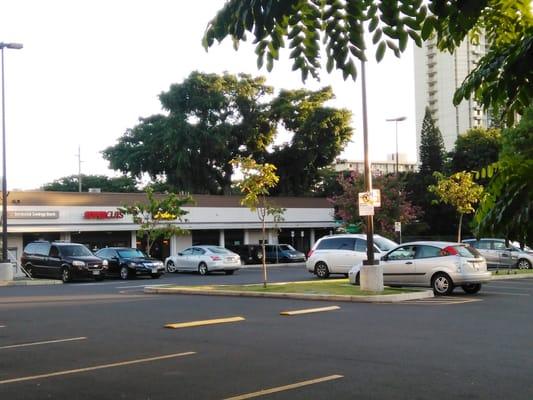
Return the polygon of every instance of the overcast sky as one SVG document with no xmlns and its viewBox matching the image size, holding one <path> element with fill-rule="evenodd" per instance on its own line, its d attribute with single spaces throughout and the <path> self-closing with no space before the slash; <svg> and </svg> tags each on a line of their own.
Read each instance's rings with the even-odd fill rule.
<svg viewBox="0 0 533 400">
<path fill-rule="evenodd" d="M 22 50 L 5 50 L 6 120 L 7 152 L 7 189 L 35 189 L 58 178 L 78 173 L 78 146 L 81 146 L 82 173 L 118 176 L 118 172 L 110 170 L 100 151 L 116 142 L 126 129 L 134 126 L 140 118 L 161 112 L 158 95 L 172 84 L 181 82 L 194 70 L 219 73 L 226 71 L 233 73 L 243 72 L 267 76 L 267 83 L 276 89 L 304 87 L 312 89 L 331 84 L 337 97 L 330 105 L 351 109 L 353 115 L 354 138 L 341 156 L 350 159 L 363 159 L 361 95 L 360 81 L 343 81 L 339 71 L 329 75 L 324 71 L 319 82 L 310 80 L 303 85 L 299 72 L 291 72 L 291 64 L 285 59 L 275 65 L 272 73 L 257 69 L 255 55 L 251 46 L 243 45 L 236 53 L 229 42 L 214 46 L 207 53 L 200 44 L 207 23 L 224 4 L 223 0 L 178 1 L 174 0 L 45 0 L 2 0 L 0 7 L 0 42 L 19 42 L 25 46 Z M 407 121 L 399 123 L 399 153 L 406 153 L 412 161 L 416 161 L 414 94 L 414 74 L 412 46 L 398 59 L 388 52 L 382 64 L 368 63 L 367 76 L 370 146 L 372 158 L 378 161 L 395 152 L 395 126 L 385 118 L 407 116 Z M 373 49 L 369 57 L 374 60 Z"/>
</svg>

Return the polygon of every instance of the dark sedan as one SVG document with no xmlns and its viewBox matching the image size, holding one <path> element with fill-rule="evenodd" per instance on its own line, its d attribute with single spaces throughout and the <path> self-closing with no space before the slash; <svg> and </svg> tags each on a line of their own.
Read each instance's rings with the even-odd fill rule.
<svg viewBox="0 0 533 400">
<path fill-rule="evenodd" d="M 140 250 L 134 248 L 118 247 L 100 249 L 95 255 L 108 261 L 108 276 L 117 276 L 124 280 L 138 276 L 145 275 L 154 278 L 159 278 L 164 272 L 164 266 L 162 262 L 156 259 L 150 257 Z"/>
<path fill-rule="evenodd" d="M 265 246 L 266 262 L 273 263 L 284 263 L 301 262 L 305 262 L 306 260 L 305 254 L 295 249 L 289 244 L 270 244 Z"/>
</svg>

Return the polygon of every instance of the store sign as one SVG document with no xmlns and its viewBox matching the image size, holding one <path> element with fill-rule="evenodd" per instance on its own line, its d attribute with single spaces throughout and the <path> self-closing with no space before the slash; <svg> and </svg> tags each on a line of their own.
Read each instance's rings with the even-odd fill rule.
<svg viewBox="0 0 533 400">
<path fill-rule="evenodd" d="M 8 219 L 59 219 L 59 211 L 49 211 L 27 210 L 18 210 L 16 211 L 8 211 L 7 214 Z"/>
<path fill-rule="evenodd" d="M 124 215 L 123 213 L 119 211 L 85 211 L 83 217 L 84 215 L 84 219 L 121 219 L 125 216 Z"/>
</svg>

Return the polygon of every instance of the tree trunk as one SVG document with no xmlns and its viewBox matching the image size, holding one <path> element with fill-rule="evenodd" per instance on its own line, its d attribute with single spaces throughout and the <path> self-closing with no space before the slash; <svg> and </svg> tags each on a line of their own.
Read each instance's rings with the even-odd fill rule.
<svg viewBox="0 0 533 400">
<path fill-rule="evenodd" d="M 457 242 L 460 243 L 461 241 L 462 222 L 463 218 L 463 214 L 461 213 L 460 215 L 458 231 Z"/>
</svg>

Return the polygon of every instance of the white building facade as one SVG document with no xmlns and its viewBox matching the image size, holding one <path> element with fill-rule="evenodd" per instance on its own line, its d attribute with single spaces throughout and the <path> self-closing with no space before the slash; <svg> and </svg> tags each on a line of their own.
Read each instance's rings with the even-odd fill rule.
<svg viewBox="0 0 533 400">
<path fill-rule="evenodd" d="M 453 96 L 456 90 L 462 83 L 466 77 L 475 67 L 480 58 L 486 54 L 487 46 L 482 36 L 479 45 L 474 45 L 466 40 L 451 54 L 447 52 L 442 52 L 437 49 L 435 38 L 424 43 L 422 48 L 415 46 L 414 54 L 415 62 L 415 96 L 417 140 L 417 149 L 420 149 L 420 135 L 426 107 L 429 108 L 436 123 L 442 134 L 446 150 L 449 151 L 453 149 L 458 136 L 469 129 L 477 127 L 488 127 L 490 122 L 488 117 L 478 103 L 472 100 L 464 101 L 457 106 L 453 106 Z"/>
<path fill-rule="evenodd" d="M 125 215 L 119 211 L 119 207 L 147 200 L 145 193 L 82 193 L 13 191 L 9 193 L 7 216 L 8 228 L 8 248 L 19 261 L 25 246 L 30 242 L 36 240 L 58 240 L 83 243 L 93 250 L 105 247 L 122 246 L 143 248 L 143 244 L 137 236 L 138 225 L 134 223 L 131 215 Z M 240 196 L 231 196 L 192 195 L 196 203 L 183 208 L 188 212 L 183 222 L 176 221 L 172 222 L 189 232 L 183 236 L 174 236 L 167 240 L 160 240 L 153 249 L 152 256 L 162 259 L 186 247 L 197 244 L 231 245 L 260 243 L 262 239 L 261 225 L 256 213 L 240 205 Z M 282 197 L 271 199 L 277 206 L 285 208 L 284 221 L 275 223 L 271 220 L 266 223 L 267 230 L 266 243 L 288 243 L 302 251 L 306 251 L 322 236 L 333 233 L 335 227 L 333 207 L 325 198 L 310 198 Z"/>
</svg>

